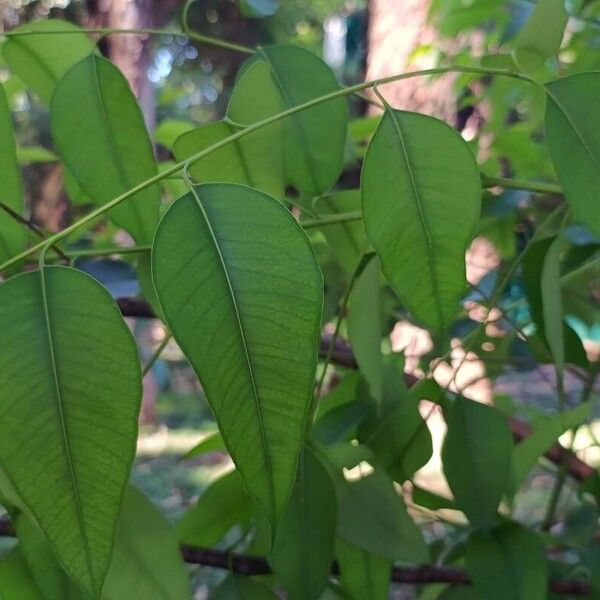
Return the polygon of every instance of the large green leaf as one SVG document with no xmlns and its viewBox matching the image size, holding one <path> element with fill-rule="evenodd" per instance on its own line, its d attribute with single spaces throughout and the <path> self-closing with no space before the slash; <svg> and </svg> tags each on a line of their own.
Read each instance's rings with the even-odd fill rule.
<svg viewBox="0 0 600 600">
<path fill-rule="evenodd" d="M 336 544 L 336 555 L 340 568 L 340 579 L 351 600 L 387 600 L 389 596 L 391 560 L 366 551 L 354 545 L 338 540 Z"/>
<path fill-rule="evenodd" d="M 337 506 L 335 488 L 328 472 L 311 450 L 305 447 L 300 457 L 296 482 L 290 502 L 284 512 L 278 534 L 270 558 L 276 576 L 286 589 L 290 599 L 310 600 L 319 598 L 327 583 L 332 566 Z"/>
<path fill-rule="evenodd" d="M 283 150 L 286 180 L 306 196 L 316 196 L 330 188 L 338 178 L 343 166 L 348 116 L 347 104 L 344 98 L 337 98 L 292 115 L 284 120 Z M 246 66 L 237 84 L 249 86 L 257 101 L 263 103 L 270 109 L 275 99 L 279 107 L 278 112 L 291 108 L 313 99 L 336 91 L 340 88 L 330 68 L 313 54 L 299 47 L 287 46 L 270 46 L 262 49 Z M 265 79 L 263 70 L 252 69 L 252 65 L 257 61 L 267 63 L 271 78 Z M 240 121 L 242 125 L 253 121 Z"/>
<path fill-rule="evenodd" d="M 555 170 L 571 207 L 575 218 L 594 232 L 596 236 L 600 236 L 600 211 L 598 207 L 597 191 L 600 187 L 600 113 L 598 109 L 598 97 L 600 97 L 600 72 L 590 72 L 577 74 L 550 82 L 545 86 L 549 97 L 546 105 L 545 126 L 547 143 Z"/>
<path fill-rule="evenodd" d="M 4 335 L 0 354 L 0 388 L 2 417 L 0 421 L 0 467 L 19 497 L 21 506 L 43 530 L 65 570 L 92 596 L 98 597 L 109 565 L 121 502 L 135 452 L 141 388 L 140 368 L 135 343 L 116 305 L 106 290 L 92 278 L 74 269 L 56 266 L 17 276 L 0 285 L 0 329 Z"/>
<path fill-rule="evenodd" d="M 137 489 L 129 487 L 125 495 L 122 513 L 119 521 L 113 558 L 102 594 L 103 600 L 121 600 L 125 598 L 158 598 L 166 600 L 184 600 L 191 597 L 186 569 L 181 556 L 177 540 L 172 528 L 160 511 Z"/>
<path fill-rule="evenodd" d="M 59 80 L 72 66 L 95 50 L 95 46 L 89 37 L 83 32 L 78 32 L 79 28 L 70 22 L 57 19 L 46 19 L 24 24 L 12 30 L 11 35 L 2 46 L 2 53 L 12 72 L 19 76 L 40 98 L 45 104 L 49 105 L 54 91 Z M 19 32 L 33 32 L 37 33 L 21 36 L 13 35 Z M 51 33 L 57 31 L 72 32 L 63 34 Z"/>
<path fill-rule="evenodd" d="M 155 175 L 157 171 L 152 148 L 141 111 L 125 78 L 111 62 L 96 55 L 90 55 L 73 67 L 58 83 L 51 105 L 51 121 L 53 138 L 62 160 L 87 194 L 98 204 L 103 204 Z M 155 185 L 139 192 L 108 213 L 116 224 L 129 232 L 139 244 L 152 242 L 158 217 L 161 190 Z"/>
<path fill-rule="evenodd" d="M 230 529 L 236 525 L 246 526 L 252 518 L 253 512 L 253 506 L 244 488 L 243 483 L 237 471 L 233 470 L 214 481 L 200 497 L 197 503 L 188 510 L 177 526 L 178 537 L 181 542 L 192 545 L 211 547 L 217 544 Z"/>
<path fill-rule="evenodd" d="M 487 533 L 475 532 L 470 536 L 466 550 L 466 566 L 475 588 L 481 598 L 492 600 L 543 600 L 547 598 L 548 572 L 543 545 L 535 533 L 515 523 L 507 523 Z"/>
<path fill-rule="evenodd" d="M 376 469 L 373 473 L 355 482 L 347 482 L 339 487 L 338 535 L 342 540 L 379 556 L 406 562 L 427 562 L 430 557 L 421 533 L 407 512 L 402 498 L 395 489 L 393 483 L 382 470 Z"/>
<path fill-rule="evenodd" d="M 277 151 L 277 145 L 271 140 L 262 138 L 264 131 L 260 130 L 228 144 L 193 164 L 189 171 L 195 181 L 202 183 L 215 182 L 225 182 L 245 184 L 278 197 L 283 195 L 283 181 L 281 169 L 277 169 L 281 153 Z M 237 130 L 227 122 L 221 121 L 195 129 L 184 134 L 177 139 L 174 146 L 174 152 L 177 160 L 181 161 L 206 148 L 234 134 Z"/>
<path fill-rule="evenodd" d="M 274 528 L 289 498 L 294 482 L 298 456 L 304 436 L 316 365 L 323 290 L 322 277 L 308 240 L 290 213 L 276 200 L 256 190 L 233 184 L 204 184 L 175 202 L 168 210 L 158 228 L 153 249 L 153 278 L 168 326 L 199 376 L 227 447 L 250 494 Z"/>
<path fill-rule="evenodd" d="M 0 83 L 0 138 L 2 145 L 0 153 L 0 201 L 18 214 L 22 214 L 24 209 L 23 192 L 20 170 L 17 162 L 15 138 L 12 124 L 11 115 L 4 87 Z M 26 230 L 24 225 L 18 223 L 0 207 L 0 264 L 23 250 L 26 243 Z"/>
<path fill-rule="evenodd" d="M 463 511 L 473 525 L 486 529 L 492 526 L 497 520 L 497 508 L 509 481 L 511 466 L 512 436 L 503 416 L 497 409 L 459 396 L 445 415 L 448 429 L 442 450 L 442 458 L 444 474 L 453 493 L 458 508 Z"/>
<path fill-rule="evenodd" d="M 481 186 L 477 165 L 471 151 L 459 134 L 441 121 L 428 116 L 389 109 L 385 114 L 371 142 L 363 164 L 362 183 L 363 216 L 367 234 L 382 262 L 383 272 L 405 306 L 424 324 L 437 330 L 447 329 L 459 309 L 459 300 L 465 288 L 465 251 L 478 222 Z"/>
<path fill-rule="evenodd" d="M 546 59 L 556 56 L 560 47 L 568 19 L 568 15 L 564 5 L 564 0 L 539 0 L 516 39 L 514 57 L 520 68 L 527 72 L 534 72 L 542 67 Z"/>
</svg>

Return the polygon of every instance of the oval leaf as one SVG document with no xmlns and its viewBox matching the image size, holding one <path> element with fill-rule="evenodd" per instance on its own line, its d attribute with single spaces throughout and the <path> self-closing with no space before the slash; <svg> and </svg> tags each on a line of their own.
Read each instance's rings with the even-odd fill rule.
<svg viewBox="0 0 600 600">
<path fill-rule="evenodd" d="M 12 72 L 19 76 L 40 98 L 48 106 L 58 82 L 71 67 L 88 55 L 95 51 L 95 46 L 90 38 L 71 22 L 57 19 L 46 19 L 24 24 L 12 30 L 11 35 L 3 45 L 2 50 L 4 57 Z M 18 36 L 20 32 L 36 32 L 32 34 Z M 52 33 L 57 31 L 73 32 L 64 34 Z"/>
<path fill-rule="evenodd" d="M 500 412 L 494 408 L 459 396 L 446 414 L 446 420 L 448 429 L 442 449 L 442 458 L 444 474 L 453 493 L 458 508 L 463 511 L 473 525 L 485 529 L 490 527 L 496 522 L 498 505 L 507 487 L 511 471 L 512 437 L 504 418 Z"/>
<path fill-rule="evenodd" d="M 568 18 L 564 4 L 564 0 L 539 0 L 535 6 L 523 28 L 517 36 L 514 55 L 517 63 L 521 69 L 527 72 L 534 72 L 542 67 L 546 60 L 556 55 L 560 48 Z"/>
<path fill-rule="evenodd" d="M 23 194 L 23 189 L 20 170 L 17 161 L 15 139 L 10 111 L 4 87 L 0 83 L 0 140 L 2 140 L 2 147 L 0 153 L 0 201 L 15 212 L 21 215 L 24 209 Z M 27 239 L 25 226 L 17 222 L 4 210 L 0 208 L 0 264 L 24 249 Z"/>
<path fill-rule="evenodd" d="M 571 207 L 575 218 L 583 225 L 587 226 L 596 236 L 600 236 L 600 211 L 598 207 L 598 189 L 600 189 L 600 113 L 598 109 L 598 99 L 600 95 L 600 72 L 590 72 L 577 74 L 550 82 L 545 86 L 549 97 L 546 105 L 545 122 L 547 145 L 559 180 Z"/>
<path fill-rule="evenodd" d="M 351 600 L 387 600 L 389 596 L 391 563 L 389 559 L 370 553 L 354 545 L 338 540 L 336 544 L 336 555 L 340 569 L 340 578 L 345 590 L 349 593 Z"/>
<path fill-rule="evenodd" d="M 371 142 L 364 161 L 361 181 L 364 221 L 367 235 L 381 259 L 383 272 L 405 306 L 425 325 L 437 330 L 447 329 L 458 311 L 460 298 L 465 288 L 465 251 L 479 218 L 481 185 L 477 165 L 471 151 L 460 135 L 443 122 L 428 116 L 389 109 L 385 114 Z"/>
<path fill-rule="evenodd" d="M 286 118 L 283 122 L 284 133 L 283 142 L 284 165 L 287 181 L 301 192 L 309 196 L 319 195 L 333 185 L 339 176 L 343 165 L 348 117 L 347 105 L 344 98 L 336 98 Z M 250 59 L 237 84 L 246 86 L 251 90 L 257 106 L 263 105 L 262 113 L 271 111 L 274 104 L 279 107 L 278 112 L 294 107 L 310 100 L 340 90 L 339 86 L 330 68 L 315 55 L 301 48 L 289 46 L 274 46 L 261 49 L 258 55 Z M 270 77 L 265 79 L 265 70 L 252 68 L 256 61 L 268 64 Z M 253 121 L 238 121 L 246 125 Z M 227 114 L 234 119 L 230 109 Z"/>
<path fill-rule="evenodd" d="M 24 508 L 45 533 L 67 573 L 93 597 L 98 597 L 109 565 L 121 502 L 135 452 L 141 389 L 140 367 L 135 343 L 113 299 L 93 278 L 73 269 L 55 266 L 16 276 L 0 286 L 0 329 L 4 335 L 0 352 L 0 386 L 4 419 L 0 419 L 0 466 L 17 493 Z"/>
<path fill-rule="evenodd" d="M 323 292 L 322 277 L 308 240 L 290 213 L 273 198 L 247 187 L 230 184 L 205 184 L 172 204 L 159 226 L 153 248 L 153 278 L 168 326 L 199 376 L 227 447 L 249 492 L 274 528 L 288 500 L 294 481 L 298 455 L 302 444 L 315 373 Z"/>
<path fill-rule="evenodd" d="M 157 174 L 152 148 L 141 111 L 125 78 L 109 60 L 91 54 L 72 68 L 59 82 L 51 103 L 51 116 L 52 134 L 58 151 L 65 164 L 87 194 L 99 205 L 107 202 Z M 145 244 L 152 241 L 158 217 L 161 190 L 155 185 L 139 192 L 109 212 L 111 219 L 131 234 L 138 243 Z"/>
<path fill-rule="evenodd" d="M 334 485 L 328 472 L 310 449 L 305 448 L 301 454 L 296 482 L 291 500 L 283 514 L 282 520 L 270 559 L 276 577 L 284 586 L 288 592 L 290 599 L 311 600 L 320 597 L 328 581 L 332 566 L 337 505 Z"/>
</svg>

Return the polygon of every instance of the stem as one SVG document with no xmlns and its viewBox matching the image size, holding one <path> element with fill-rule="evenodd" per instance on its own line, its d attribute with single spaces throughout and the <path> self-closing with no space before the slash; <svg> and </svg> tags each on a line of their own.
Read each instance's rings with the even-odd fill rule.
<svg viewBox="0 0 600 600">
<path fill-rule="evenodd" d="M 18 223 L 25 226 L 39 238 L 45 240 L 46 236 L 45 232 L 31 221 L 25 218 L 2 201 L 0 201 L 0 209 L 2 210 Z M 69 258 L 58 246 L 52 245 L 52 249 L 56 252 L 59 257 L 69 263 Z"/>
<path fill-rule="evenodd" d="M 300 222 L 301 226 L 305 229 L 347 222 L 357 221 L 362 219 L 362 215 L 361 211 L 351 211 L 353 212 L 341 213 L 333 215 L 328 215 L 318 219 L 310 219 Z"/>
<path fill-rule="evenodd" d="M 142 378 L 145 377 L 154 365 L 164 350 L 167 346 L 171 338 L 171 333 L 167 332 L 164 337 L 148 361 L 144 366 L 142 370 Z"/>
<path fill-rule="evenodd" d="M 63 253 L 68 257 L 75 260 L 84 257 L 95 257 L 115 255 L 117 254 L 121 255 L 145 253 L 151 251 L 151 245 L 137 245 L 139 246 L 125 247 L 93 248 L 69 251 Z"/>
<path fill-rule="evenodd" d="M 69 235 L 81 227 L 93 221 L 108 211 L 134 195 L 178 172 L 183 168 L 191 165 L 230 143 L 271 124 L 325 102 L 346 96 L 373 86 L 414 77 L 456 72 L 461 72 L 488 75 L 494 74 L 530 82 L 536 85 L 541 85 L 534 80 L 522 74 L 506 70 L 459 66 L 451 66 L 398 74 L 357 84 L 349 87 L 343 88 L 288 109 L 248 126 L 244 129 L 237 132 L 161 172 L 135 186 L 82 218 L 68 227 L 49 238 L 47 242 L 38 244 L 14 257 L 0 266 L 0 272 L 41 250 L 47 244 L 53 244 Z"/>
<path fill-rule="evenodd" d="M 170 36 L 182 38 L 188 38 L 198 42 L 247 54 L 254 54 L 255 51 L 251 48 L 222 40 L 217 38 L 196 33 L 188 30 L 183 32 L 148 28 L 130 29 L 108 28 L 79 28 L 75 29 L 47 31 L 10 31 L 0 34 L 7 38 L 37 35 L 97 34 L 101 37 L 112 35 L 151 35 Z"/>
<path fill-rule="evenodd" d="M 525 190 L 545 194 L 556 194 L 563 195 L 563 191 L 561 187 L 555 184 L 551 184 L 539 182 L 532 182 L 506 178 L 489 177 L 482 174 L 481 177 L 483 186 L 487 188 L 494 187 L 503 187 L 509 189 Z"/>
</svg>

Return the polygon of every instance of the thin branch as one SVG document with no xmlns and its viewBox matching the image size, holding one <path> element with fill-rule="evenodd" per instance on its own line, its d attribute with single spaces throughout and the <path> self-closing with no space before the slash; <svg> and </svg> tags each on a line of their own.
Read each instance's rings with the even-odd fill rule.
<svg viewBox="0 0 600 600">
<path fill-rule="evenodd" d="M 187 545 L 181 545 L 180 548 L 183 559 L 188 563 L 232 571 L 241 575 L 251 576 L 272 574 L 272 570 L 264 557 L 238 553 L 233 553 L 221 550 Z M 462 569 L 446 566 L 422 565 L 414 566 L 393 566 L 390 579 L 396 583 L 415 585 L 433 583 L 470 584 L 470 579 L 467 573 Z M 549 589 L 557 594 L 586 595 L 591 594 L 591 586 L 587 581 L 571 579 L 554 579 L 549 582 Z M 0 518 L 0 536 L 7 537 L 14 537 L 15 533 L 11 523 L 7 518 Z M 339 575 L 339 566 L 333 562 L 331 571 L 332 575 Z"/>
</svg>

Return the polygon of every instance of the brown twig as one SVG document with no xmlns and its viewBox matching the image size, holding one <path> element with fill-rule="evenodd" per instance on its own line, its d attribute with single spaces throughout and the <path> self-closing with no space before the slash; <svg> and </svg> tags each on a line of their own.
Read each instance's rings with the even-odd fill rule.
<svg viewBox="0 0 600 600">
<path fill-rule="evenodd" d="M 181 553 L 185 562 L 231 571 L 246 576 L 264 575 L 273 573 L 267 560 L 263 557 L 187 545 L 180 545 Z M 462 569 L 445 566 L 423 565 L 414 566 L 393 566 L 390 578 L 392 582 L 414 585 L 434 583 L 465 584 L 470 584 L 470 579 L 467 573 Z M 549 589 L 558 594 L 581 595 L 588 595 L 592 592 L 589 583 L 583 580 L 572 580 L 554 579 L 549 582 Z M 0 536 L 9 537 L 14 537 L 15 533 L 11 523 L 7 518 L 1 518 L 0 523 Z M 339 566 L 334 562 L 331 571 L 333 575 L 339 574 Z"/>
</svg>

